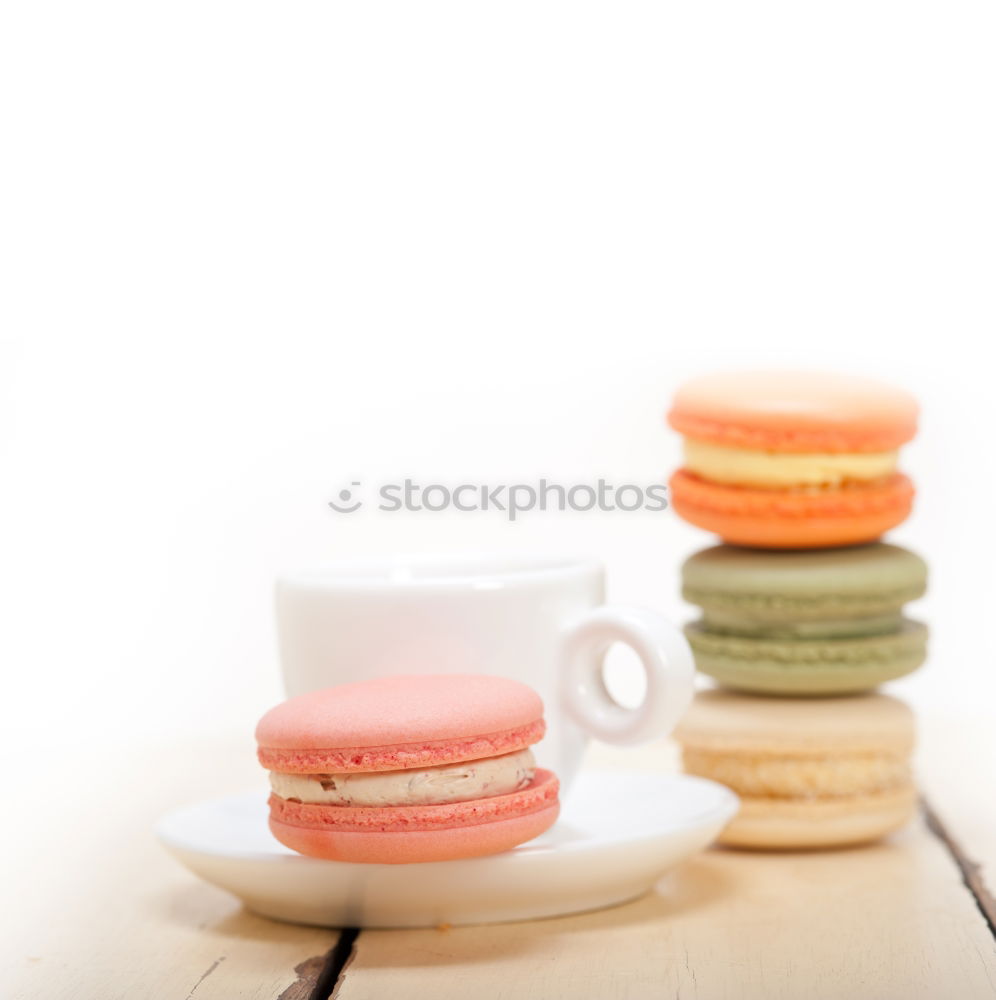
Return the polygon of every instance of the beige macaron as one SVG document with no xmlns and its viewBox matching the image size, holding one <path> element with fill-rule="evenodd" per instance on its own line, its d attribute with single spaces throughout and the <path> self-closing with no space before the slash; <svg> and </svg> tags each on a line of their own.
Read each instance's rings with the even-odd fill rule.
<svg viewBox="0 0 996 1000">
<path fill-rule="evenodd" d="M 727 785 L 741 797 L 741 810 L 719 838 L 721 843 L 733 846 L 776 849 L 829 847 L 872 841 L 904 825 L 915 812 L 917 797 L 909 763 L 914 741 L 914 715 L 904 703 L 883 694 L 817 699 L 797 699 L 748 696 L 722 691 L 700 692 L 676 732 L 686 771 Z"/>
</svg>

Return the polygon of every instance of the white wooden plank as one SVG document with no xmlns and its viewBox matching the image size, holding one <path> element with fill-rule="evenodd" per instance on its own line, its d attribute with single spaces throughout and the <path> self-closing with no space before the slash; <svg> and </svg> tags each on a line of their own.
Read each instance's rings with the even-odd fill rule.
<svg viewBox="0 0 996 1000">
<path fill-rule="evenodd" d="M 6 879 L 1 995 L 12 1000 L 138 1000 L 169 997 L 179 1000 L 276 1000 L 304 1000 L 337 938 L 335 931 L 281 925 L 247 913 L 234 898 L 201 882 L 181 868 L 154 840 L 151 829 L 157 815 L 170 805 L 263 782 L 249 745 L 231 741 L 188 751 L 172 746 L 144 752 L 132 751 L 116 766 L 110 754 L 89 761 L 85 752 L 59 772 L 61 781 L 43 780 L 25 809 L 24 797 L 32 794 L 29 782 L 21 793 L 21 812 L 27 819 L 20 832 L 16 869 Z M 72 786 L 83 785 L 87 794 L 74 797 Z"/>
<path fill-rule="evenodd" d="M 996 925 L 996 727 L 990 719 L 976 716 L 953 719 L 926 718 L 922 723 L 921 751 L 918 755 L 918 770 L 923 790 L 932 811 L 942 826 L 943 835 L 949 838 L 981 907 L 987 914 L 991 924 Z"/>
<path fill-rule="evenodd" d="M 365 931 L 359 938 L 353 962 L 345 969 L 337 996 L 342 1000 L 371 1000 L 401 992 L 411 1000 L 474 996 L 527 1000 L 698 997 L 702 1000 L 799 1000 L 909 1000 L 949 996 L 967 1000 L 996 997 L 996 945 L 948 850 L 920 821 L 881 845 L 841 851 L 775 854 L 712 850 L 686 864 L 663 882 L 656 893 L 626 906 L 591 914 L 527 924 L 414 931 Z M 673 745 L 660 744 L 637 751 L 592 746 L 587 761 L 594 766 L 671 770 L 677 765 Z M 924 734 L 924 755 L 941 734 Z"/>
</svg>

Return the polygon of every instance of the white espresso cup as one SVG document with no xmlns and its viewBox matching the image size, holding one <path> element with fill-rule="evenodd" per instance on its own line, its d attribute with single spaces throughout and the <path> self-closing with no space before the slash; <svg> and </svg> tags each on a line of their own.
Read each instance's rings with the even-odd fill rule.
<svg viewBox="0 0 996 1000">
<path fill-rule="evenodd" d="M 276 598 L 281 661 L 287 694 L 293 696 L 340 684 L 395 674 L 479 673 L 513 678 L 534 687 L 544 701 L 547 734 L 534 750 L 539 764 L 556 772 L 566 788 L 576 773 L 588 736 L 614 744 L 636 744 L 669 734 L 692 697 L 694 668 L 690 649 L 681 632 L 658 614 L 636 607 L 604 605 L 604 569 L 595 562 L 517 557 L 428 557 L 416 556 L 338 563 L 320 570 L 284 576 L 277 581 Z M 603 680 L 603 659 L 609 647 L 616 642 L 630 646 L 640 659 L 646 680 L 646 696 L 637 708 L 625 708 L 612 699 Z"/>
</svg>

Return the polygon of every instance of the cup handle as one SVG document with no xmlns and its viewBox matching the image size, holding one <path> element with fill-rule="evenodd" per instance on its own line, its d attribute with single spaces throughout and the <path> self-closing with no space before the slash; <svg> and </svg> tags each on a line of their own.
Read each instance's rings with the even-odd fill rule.
<svg viewBox="0 0 996 1000">
<path fill-rule="evenodd" d="M 565 633 L 560 674 L 561 696 L 568 715 L 593 737 L 614 744 L 632 745 L 663 737 L 671 731 L 689 705 L 693 694 L 694 664 L 691 650 L 683 634 L 660 615 L 640 608 L 612 605 L 597 607 L 569 625 Z M 602 673 L 604 657 L 610 646 L 618 641 L 631 647 L 640 658 L 646 678 L 646 695 L 641 705 L 634 709 L 625 708 L 614 701 L 606 688 Z"/>
</svg>

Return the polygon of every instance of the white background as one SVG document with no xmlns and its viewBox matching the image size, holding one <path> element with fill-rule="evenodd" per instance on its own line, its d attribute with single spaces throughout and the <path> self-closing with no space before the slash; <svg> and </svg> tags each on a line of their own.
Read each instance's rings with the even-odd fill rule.
<svg viewBox="0 0 996 1000">
<path fill-rule="evenodd" d="M 198 3 L 9 4 L 0 18 L 2 324 L 0 328 L 4 734 L 39 766 L 67 762 L 67 750 L 94 741 L 121 748 L 139 737 L 194 740 L 223 728 L 249 735 L 257 715 L 280 696 L 270 592 L 275 573 L 362 551 L 487 549 L 598 554 L 610 567 L 610 597 L 690 617 L 676 595 L 679 560 L 712 539 L 666 514 L 529 514 L 513 525 L 494 514 L 332 514 L 325 503 L 351 481 L 571 481 L 661 482 L 678 461 L 679 440 L 661 422 L 671 393 L 684 377 L 719 368 L 806 366 L 877 375 L 910 388 L 923 401 L 922 433 L 902 456 L 920 491 L 915 516 L 892 536 L 929 558 L 933 592 L 917 611 L 934 629 L 931 660 L 920 674 L 892 687 L 926 711 L 987 715 L 996 692 L 993 628 L 993 358 L 996 192 L 996 12 L 989 3 L 516 3 Z"/>
</svg>

